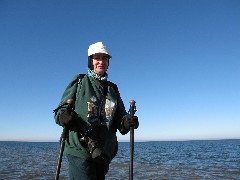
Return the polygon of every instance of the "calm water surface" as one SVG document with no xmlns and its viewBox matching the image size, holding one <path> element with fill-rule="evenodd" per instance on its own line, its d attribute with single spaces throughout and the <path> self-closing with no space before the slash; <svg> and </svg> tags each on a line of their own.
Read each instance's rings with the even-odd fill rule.
<svg viewBox="0 0 240 180">
<path fill-rule="evenodd" d="M 139 142 L 135 143 L 134 170 L 134 179 L 197 179 L 224 179 L 228 180 L 235 179 L 240 180 L 240 140 L 219 140 L 217 141 L 192 141 L 148 142 Z M 0 142 L 0 180 L 25 179 L 37 179 L 41 180 L 50 179 L 54 179 L 55 172 L 57 164 L 58 152 L 58 143 L 34 142 Z M 129 175 L 129 143 L 120 142 L 119 145 L 119 152 L 112 162 L 108 173 L 106 179 L 128 179 Z M 67 179 L 67 162 L 64 156 L 61 170 L 60 179 Z"/>
</svg>

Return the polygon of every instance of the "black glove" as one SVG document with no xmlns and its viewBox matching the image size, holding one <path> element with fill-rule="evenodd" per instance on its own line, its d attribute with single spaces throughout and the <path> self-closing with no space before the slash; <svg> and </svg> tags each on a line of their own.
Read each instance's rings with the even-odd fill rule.
<svg viewBox="0 0 240 180">
<path fill-rule="evenodd" d="M 66 110 L 62 112 L 59 117 L 59 121 L 61 126 L 67 126 L 71 123 L 69 122 L 72 122 L 74 118 L 73 113 L 68 111 L 69 110 Z"/>
<path fill-rule="evenodd" d="M 123 124 L 125 129 L 129 130 L 131 128 L 129 127 L 134 127 L 134 129 L 137 129 L 139 125 L 138 118 L 139 117 L 135 116 L 131 117 L 130 115 L 126 115 L 125 117 L 124 115 L 124 120 Z"/>
<path fill-rule="evenodd" d="M 102 149 L 98 141 L 97 140 L 93 140 L 89 138 L 88 141 L 88 147 L 91 155 L 93 159 L 94 159 L 102 155 Z"/>
<path fill-rule="evenodd" d="M 88 145 L 89 151 L 93 160 L 96 162 L 101 163 L 109 163 L 110 159 L 109 158 L 106 154 L 106 152 L 105 154 L 102 146 L 104 144 L 98 141 L 100 140 L 93 140 L 89 138 L 88 141 Z"/>
</svg>

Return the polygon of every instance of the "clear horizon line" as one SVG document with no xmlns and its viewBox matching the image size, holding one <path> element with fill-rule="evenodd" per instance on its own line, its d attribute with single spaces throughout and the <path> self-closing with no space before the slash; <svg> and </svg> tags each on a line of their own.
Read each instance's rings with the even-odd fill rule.
<svg viewBox="0 0 240 180">
<path fill-rule="evenodd" d="M 164 140 L 135 140 L 136 144 L 138 142 L 169 142 L 180 141 L 178 142 L 185 141 L 213 141 L 230 140 L 240 140 L 240 138 L 211 138 L 207 139 L 180 139 Z M 0 142 L 47 142 L 45 143 L 51 142 L 55 143 L 56 142 L 60 142 L 56 140 L 49 141 L 43 140 L 0 140 Z M 127 140 L 120 140 L 117 142 L 130 142 Z"/>
</svg>

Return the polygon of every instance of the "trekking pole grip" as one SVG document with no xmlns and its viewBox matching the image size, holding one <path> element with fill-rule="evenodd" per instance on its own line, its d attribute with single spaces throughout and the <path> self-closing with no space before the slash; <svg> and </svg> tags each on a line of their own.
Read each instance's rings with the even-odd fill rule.
<svg viewBox="0 0 240 180">
<path fill-rule="evenodd" d="M 131 117 L 133 117 L 135 113 L 136 109 L 135 105 L 136 101 L 135 100 L 131 100 L 129 101 L 130 105 L 130 113 Z"/>
<path fill-rule="evenodd" d="M 74 100 L 73 99 L 69 99 L 67 100 L 68 108 L 67 106 L 67 111 L 71 112 L 73 107 Z"/>
</svg>

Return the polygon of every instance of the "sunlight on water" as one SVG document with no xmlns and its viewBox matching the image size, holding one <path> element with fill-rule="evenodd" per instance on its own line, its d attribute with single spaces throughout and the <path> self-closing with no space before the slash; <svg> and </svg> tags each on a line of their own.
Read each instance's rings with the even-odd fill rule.
<svg viewBox="0 0 240 180">
<path fill-rule="evenodd" d="M 239 179 L 240 175 L 240 140 L 223 140 L 219 141 L 196 141 L 174 142 L 141 142 L 135 143 L 134 166 L 134 179 Z M 58 152 L 58 143 L 9 142 L 0 142 L 0 179 L 54 179 L 57 164 Z M 129 175 L 129 143 L 119 143 L 119 152 L 112 162 L 108 173 L 106 179 L 128 179 Z M 61 170 L 60 179 L 67 179 L 67 162 L 64 156 Z"/>
</svg>

